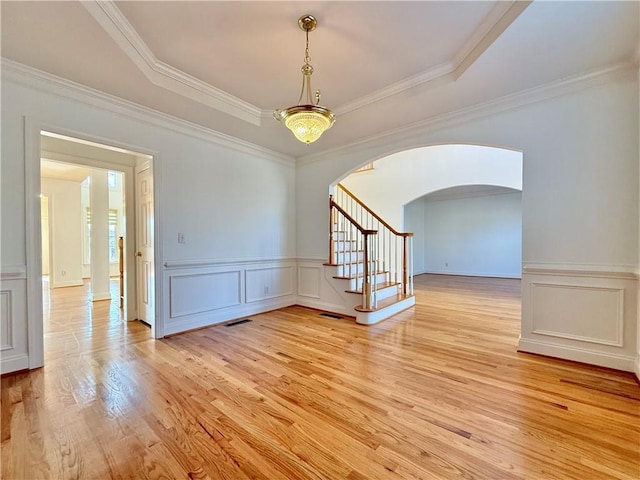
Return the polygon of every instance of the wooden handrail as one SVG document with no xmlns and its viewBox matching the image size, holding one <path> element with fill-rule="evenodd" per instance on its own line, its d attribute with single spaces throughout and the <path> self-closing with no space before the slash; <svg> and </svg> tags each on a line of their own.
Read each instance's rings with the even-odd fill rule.
<svg viewBox="0 0 640 480">
<path fill-rule="evenodd" d="M 355 227 L 363 234 L 366 235 L 376 234 L 379 232 L 376 230 L 365 229 L 354 219 L 341 207 L 331 199 L 330 202 L 330 207 L 335 209 L 339 212 Z"/>
<path fill-rule="evenodd" d="M 339 182 L 337 186 L 350 196 L 352 198 L 363 208 L 376 219 L 394 234 L 398 236 L 408 237 L 409 236 L 413 236 L 413 233 L 403 232 L 399 232 L 392 227 L 369 207 L 350 191 L 345 187 L 341 184 Z"/>
</svg>

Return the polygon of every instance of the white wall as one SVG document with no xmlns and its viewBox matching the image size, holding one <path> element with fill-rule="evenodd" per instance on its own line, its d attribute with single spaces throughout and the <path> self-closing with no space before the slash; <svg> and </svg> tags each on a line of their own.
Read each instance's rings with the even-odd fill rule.
<svg viewBox="0 0 640 480">
<path fill-rule="evenodd" d="M 425 224 L 425 207 L 423 197 L 416 200 L 405 205 L 404 210 L 404 226 L 407 232 L 413 233 L 413 262 L 414 274 L 426 273 Z"/>
<path fill-rule="evenodd" d="M 351 174 L 339 181 L 398 231 L 405 231 L 403 209 L 404 205 L 431 192 L 462 185 L 491 185 L 522 190 L 522 152 L 486 146 L 456 144 L 458 145 L 438 145 L 402 151 L 377 160 L 373 170 Z"/>
<path fill-rule="evenodd" d="M 598 77 L 591 76 L 556 90 L 548 88 L 486 107 L 481 111 L 448 116 L 444 122 L 434 121 L 406 132 L 371 139 L 356 146 L 301 159 L 297 171 L 297 234 L 298 256 L 326 262 L 327 196 L 329 186 L 356 167 L 404 149 L 428 145 L 463 143 L 503 146 L 521 150 L 524 155 L 522 207 L 523 237 L 523 318 L 520 349 L 630 370 L 636 357 L 638 237 L 638 100 L 637 67 L 631 67 Z M 560 323 L 554 331 L 549 330 L 545 321 L 550 318 Z"/>
<path fill-rule="evenodd" d="M 84 89 L 76 89 L 54 79 L 42 79 L 3 70 L 2 87 L 2 203 L 0 260 L 3 272 L 12 272 L 22 289 L 29 288 L 28 298 L 13 298 L 14 305 L 25 305 L 35 312 L 38 305 L 34 274 L 27 274 L 36 260 L 30 257 L 27 264 L 27 251 L 33 240 L 28 237 L 27 221 L 32 212 L 27 212 L 26 182 L 36 181 L 25 175 L 25 157 L 28 173 L 31 167 L 33 137 L 38 135 L 29 129 L 29 125 L 40 125 L 50 131 L 76 136 L 153 155 L 155 177 L 157 234 L 157 319 L 159 335 L 205 325 L 253 312 L 267 310 L 294 303 L 296 295 L 287 288 L 287 281 L 294 285 L 296 280 L 279 274 L 281 267 L 295 260 L 295 169 L 291 159 L 228 137 L 214 133 Z M 204 275 L 202 288 L 191 290 L 193 303 L 204 306 L 202 311 L 170 316 L 167 306 L 172 287 L 171 277 L 198 268 L 202 272 L 218 269 L 220 265 L 240 271 L 245 278 L 242 283 L 230 278 L 226 288 L 239 288 L 236 305 L 214 304 L 206 300 L 215 295 Z M 38 314 L 30 317 L 36 328 L 29 339 L 30 351 L 23 345 L 2 353 L 2 370 L 38 366 L 42 345 L 37 330 Z M 3 321 L 17 329 L 25 328 L 26 316 L 17 312 Z M 177 244 L 177 232 L 185 233 L 185 244 Z M 275 269 L 273 275 L 264 274 L 270 269 Z"/>
<path fill-rule="evenodd" d="M 81 226 L 81 187 L 79 182 L 70 181 L 48 178 L 42 178 L 42 193 L 49 197 L 49 214 L 51 218 L 51 252 L 52 271 L 50 273 L 50 288 L 82 285 L 82 248 L 81 237 L 82 233 Z"/>
<path fill-rule="evenodd" d="M 424 217 L 424 242 L 421 246 L 425 260 L 424 271 L 430 273 L 479 276 L 520 278 L 522 265 L 521 238 L 522 220 L 521 202 L 522 192 L 431 201 L 428 195 L 421 200 Z M 414 253 L 418 248 L 418 243 L 414 242 Z"/>
</svg>

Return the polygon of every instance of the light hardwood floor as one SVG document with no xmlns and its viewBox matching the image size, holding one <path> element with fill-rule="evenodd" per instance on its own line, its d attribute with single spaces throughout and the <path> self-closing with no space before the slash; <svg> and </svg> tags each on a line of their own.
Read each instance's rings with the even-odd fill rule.
<svg viewBox="0 0 640 480">
<path fill-rule="evenodd" d="M 100 346 L 89 353 L 73 352 L 50 359 L 44 369 L 2 378 L 2 479 L 65 478 L 332 479 L 640 479 L 640 388 L 631 374 L 516 352 L 520 314 L 519 281 L 437 276 L 416 277 L 417 306 L 375 326 L 357 326 L 352 319 L 332 319 L 298 306 L 251 317 L 253 321 L 231 327 L 215 326 L 157 341 L 141 338 L 127 326 L 111 339 L 96 340 Z M 55 349 L 53 336 L 47 348 Z"/>
</svg>

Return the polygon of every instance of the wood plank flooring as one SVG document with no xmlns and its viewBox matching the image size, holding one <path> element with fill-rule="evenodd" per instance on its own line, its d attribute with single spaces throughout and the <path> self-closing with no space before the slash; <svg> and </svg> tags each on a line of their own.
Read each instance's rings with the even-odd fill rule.
<svg viewBox="0 0 640 480">
<path fill-rule="evenodd" d="M 48 278 L 43 276 L 43 315 L 45 354 L 45 365 L 51 360 L 69 356 L 92 356 L 94 352 L 115 347 L 121 344 L 135 342 L 151 338 L 150 328 L 140 322 L 129 322 L 123 321 L 124 316 L 119 307 L 119 280 L 111 278 L 110 285 L 111 300 L 92 302 L 90 298 L 90 282 L 86 280 L 83 286 L 49 289 Z"/>
<path fill-rule="evenodd" d="M 44 369 L 2 378 L 1 405 L 2 479 L 69 478 L 276 479 L 640 479 L 640 388 L 631 374 L 516 352 L 520 312 L 520 281 L 422 275 L 416 278 L 417 306 L 375 326 L 359 326 L 351 319 L 330 319 L 311 309 L 292 307 L 251 317 L 253 321 L 229 327 L 216 326 L 156 341 L 125 331 L 110 349 L 104 340 L 91 354 L 70 352 L 50 359 Z"/>
</svg>

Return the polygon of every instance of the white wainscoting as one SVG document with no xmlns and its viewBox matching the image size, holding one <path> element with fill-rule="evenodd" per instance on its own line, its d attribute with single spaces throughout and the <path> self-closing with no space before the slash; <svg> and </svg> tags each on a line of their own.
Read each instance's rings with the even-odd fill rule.
<svg viewBox="0 0 640 480">
<path fill-rule="evenodd" d="M 294 289 L 296 273 L 295 260 L 278 259 L 274 260 L 228 261 L 223 262 L 204 260 L 166 262 L 163 274 L 164 296 L 164 310 L 168 316 L 165 320 L 165 336 L 223 322 L 295 304 L 296 300 Z"/>
<path fill-rule="evenodd" d="M 338 292 L 332 282 L 332 276 L 336 274 L 336 268 L 323 265 L 327 262 L 326 258 L 304 258 L 298 259 L 297 286 L 297 304 L 302 306 L 351 316 L 355 316 L 355 312 L 352 308 L 348 308 L 343 297 L 346 295 L 344 291 Z"/>
<path fill-rule="evenodd" d="M 320 289 L 322 274 L 322 265 L 316 265 L 304 264 L 302 265 L 298 265 L 298 296 L 320 299 Z"/>
<path fill-rule="evenodd" d="M 26 270 L 26 266 L 1 267 L 0 302 L 0 370 L 2 374 L 29 368 L 27 325 Z"/>
<path fill-rule="evenodd" d="M 295 265 L 286 265 L 284 266 L 274 266 L 245 269 L 245 288 L 246 302 L 251 303 L 281 297 L 290 296 L 294 294 L 294 289 Z"/>
<path fill-rule="evenodd" d="M 638 281 L 637 274 L 630 268 L 613 266 L 524 264 L 523 268 L 522 285 L 522 328 L 519 346 L 520 351 L 546 355 L 629 371 L 634 370 L 636 344 Z"/>
</svg>

